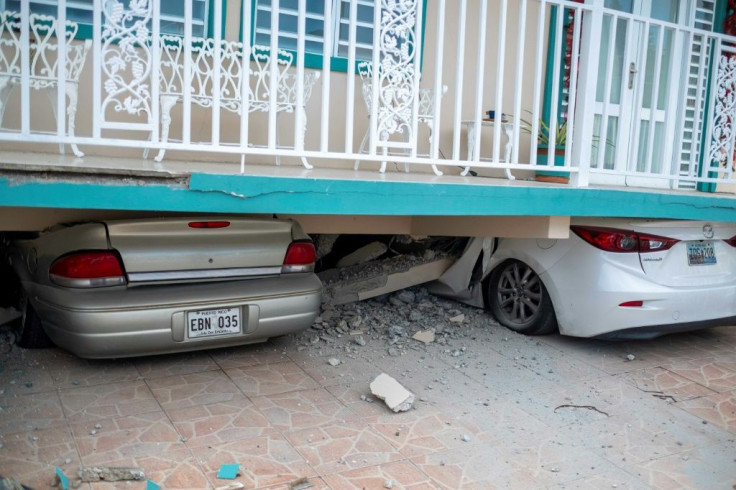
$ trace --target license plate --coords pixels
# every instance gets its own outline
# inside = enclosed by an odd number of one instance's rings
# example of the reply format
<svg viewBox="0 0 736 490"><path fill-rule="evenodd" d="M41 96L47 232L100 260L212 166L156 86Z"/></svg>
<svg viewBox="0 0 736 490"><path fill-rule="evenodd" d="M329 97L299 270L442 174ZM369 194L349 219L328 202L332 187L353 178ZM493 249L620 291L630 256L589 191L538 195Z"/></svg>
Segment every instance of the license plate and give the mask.
<svg viewBox="0 0 736 490"><path fill-rule="evenodd" d="M692 266L695 265L712 265L717 263L714 246L712 242L689 242L687 246L688 265Z"/></svg>
<svg viewBox="0 0 736 490"><path fill-rule="evenodd" d="M237 307L235 308L227 308L187 312L187 330L189 339L207 338L224 335L236 334L241 332L241 309Z"/></svg>

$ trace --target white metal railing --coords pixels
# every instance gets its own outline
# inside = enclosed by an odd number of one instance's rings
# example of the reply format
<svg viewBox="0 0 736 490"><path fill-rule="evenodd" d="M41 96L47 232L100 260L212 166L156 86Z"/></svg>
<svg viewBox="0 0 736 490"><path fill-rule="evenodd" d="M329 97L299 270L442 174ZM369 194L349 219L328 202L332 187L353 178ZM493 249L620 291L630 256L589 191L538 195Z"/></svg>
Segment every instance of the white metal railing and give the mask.
<svg viewBox="0 0 736 490"><path fill-rule="evenodd" d="M278 0L257 11L259 16L269 15L267 27L258 20L259 45L253 41L253 0L212 0L211 30L208 39L193 35L193 26L203 24L195 15L192 0L184 1L181 38L162 33L162 0L96 0L88 22L91 41L75 35L84 20L69 21L66 0L57 1L55 12L36 13L37 1L21 1L19 11L0 16L0 142L78 145L93 153L98 146L156 150L160 160L167 150L241 155L241 159L301 158L305 167L330 159L352 165L355 160L429 166L439 175L443 169L499 169L511 174L529 170L571 175L574 185L583 186L598 182L620 185L674 186L680 183L733 183L736 132L736 39L696 28L694 23L662 21L604 8L604 0L456 0L360 0L344 11L342 0L326 0L315 15L313 1L301 0L287 11L298 27L280 38L280 21ZM76 114L76 118L55 117L55 125L31 95L33 89L46 89L59 113ZM366 11L373 4L372 58L365 60ZM224 30L224 8L242 12L235 32ZM90 83L92 97L75 100L68 90ZM56 36L57 28L37 33L39 23L66 26L67 36ZM358 77L358 63L371 67L368 83ZM19 113L2 115L5 108L16 103ZM331 69L341 63L351 68L345 74ZM291 52L279 44L281 38L289 38ZM495 120L489 122L487 110L495 110ZM420 122L430 122L429 137ZM346 59L333 59L346 48ZM64 52L67 63L54 62Z"/></svg>

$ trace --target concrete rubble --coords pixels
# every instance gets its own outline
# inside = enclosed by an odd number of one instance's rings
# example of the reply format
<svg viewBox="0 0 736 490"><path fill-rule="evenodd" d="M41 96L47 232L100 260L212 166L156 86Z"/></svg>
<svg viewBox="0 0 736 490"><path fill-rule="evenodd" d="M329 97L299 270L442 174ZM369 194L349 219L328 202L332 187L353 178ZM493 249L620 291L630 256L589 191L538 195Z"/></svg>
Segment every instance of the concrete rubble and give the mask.
<svg viewBox="0 0 736 490"><path fill-rule="evenodd" d="M145 473L142 467L101 467L93 466L91 467L80 467L77 472L77 476L82 482L115 481L141 481L145 479Z"/></svg>
<svg viewBox="0 0 736 490"><path fill-rule="evenodd" d="M382 373L373 380L370 384L371 393L385 402L388 407L394 412L407 411L411 409L415 399L415 395L410 392L397 381L389 375Z"/></svg>

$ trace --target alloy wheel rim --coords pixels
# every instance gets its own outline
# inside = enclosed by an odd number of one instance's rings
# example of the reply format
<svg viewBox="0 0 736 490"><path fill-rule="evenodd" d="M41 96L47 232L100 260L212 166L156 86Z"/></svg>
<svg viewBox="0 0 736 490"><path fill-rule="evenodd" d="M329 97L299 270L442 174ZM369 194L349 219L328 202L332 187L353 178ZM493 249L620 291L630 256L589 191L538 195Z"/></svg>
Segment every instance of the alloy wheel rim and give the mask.
<svg viewBox="0 0 736 490"><path fill-rule="evenodd" d="M497 291L497 298L500 309L509 322L516 324L525 324L535 319L538 315L541 307L542 297L542 285L538 275L527 265L516 262L506 267L500 275Z"/></svg>

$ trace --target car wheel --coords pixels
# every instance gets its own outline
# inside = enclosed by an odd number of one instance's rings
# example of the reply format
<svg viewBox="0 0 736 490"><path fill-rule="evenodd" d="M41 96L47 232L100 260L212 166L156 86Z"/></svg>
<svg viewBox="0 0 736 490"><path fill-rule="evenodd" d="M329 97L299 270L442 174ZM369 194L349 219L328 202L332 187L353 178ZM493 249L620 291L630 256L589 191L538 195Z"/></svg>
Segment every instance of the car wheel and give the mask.
<svg viewBox="0 0 736 490"><path fill-rule="evenodd" d="M556 331L557 325L554 309L548 294L540 278L532 268L523 262L514 260L503 263L492 271L488 283L488 304L492 313L501 324L517 332L529 335L544 335Z"/></svg>
<svg viewBox="0 0 736 490"><path fill-rule="evenodd" d="M54 344L43 329L41 321L33 307L27 299L24 298L22 308L23 314L20 320L20 324L16 343L21 347L31 349L36 349L52 347Z"/></svg>

